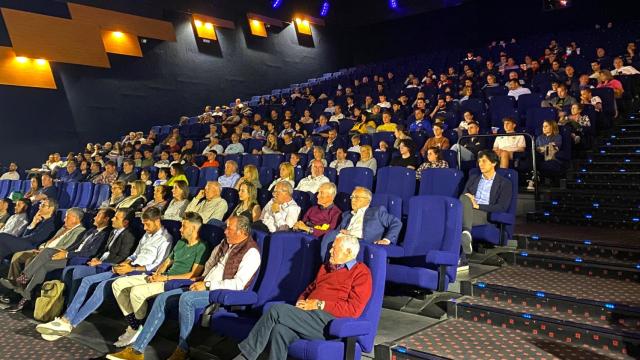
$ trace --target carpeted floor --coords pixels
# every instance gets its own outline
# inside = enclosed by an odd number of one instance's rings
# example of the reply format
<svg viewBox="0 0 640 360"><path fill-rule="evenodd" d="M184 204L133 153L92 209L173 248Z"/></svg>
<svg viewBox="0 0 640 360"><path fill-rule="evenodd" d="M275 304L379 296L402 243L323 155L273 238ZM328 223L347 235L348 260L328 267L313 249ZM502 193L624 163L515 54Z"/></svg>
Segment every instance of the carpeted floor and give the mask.
<svg viewBox="0 0 640 360"><path fill-rule="evenodd" d="M0 328L0 359L26 359L43 360L90 359L98 357L102 355L91 348L67 338L54 342L48 342L42 339L39 333L36 332L35 327L37 323L21 314L9 314L0 310L0 322L2 325Z"/></svg>

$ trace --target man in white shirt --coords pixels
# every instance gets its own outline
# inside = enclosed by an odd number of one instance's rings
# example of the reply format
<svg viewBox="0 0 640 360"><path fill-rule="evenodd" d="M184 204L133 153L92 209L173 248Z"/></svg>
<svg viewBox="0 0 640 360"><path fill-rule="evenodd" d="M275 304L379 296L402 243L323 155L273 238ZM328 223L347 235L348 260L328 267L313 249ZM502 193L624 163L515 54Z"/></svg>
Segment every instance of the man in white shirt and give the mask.
<svg viewBox="0 0 640 360"><path fill-rule="evenodd" d="M67 335L101 305L107 292L112 292L111 285L116 278L137 271L143 272L152 271L164 261L165 257L169 254L173 238L161 224L161 213L159 209L152 207L144 211L142 215L142 221L145 232L133 254L124 261L115 265L110 269L98 274L84 277L73 299L70 301L64 316L49 323L38 326L36 330L41 333L46 340L52 341ZM93 293L89 297L89 290L96 285Z"/></svg>
<svg viewBox="0 0 640 360"><path fill-rule="evenodd" d="M391 104L387 99L386 95L382 94L380 94L379 97L379 103L377 103L378 106L385 109L389 109L391 108Z"/></svg>
<svg viewBox="0 0 640 360"><path fill-rule="evenodd" d="M324 183L331 182L324 174L324 164L319 160L314 160L311 164L311 175L306 177L301 180L295 190L308 192L313 193L317 193L319 186Z"/></svg>
<svg viewBox="0 0 640 360"><path fill-rule="evenodd" d="M16 163L12 161L9 165L8 171L1 176L0 175L0 180L20 180L20 176L18 172L17 171L18 167Z"/></svg>
<svg viewBox="0 0 640 360"><path fill-rule="evenodd" d="M239 134L235 133L231 135L231 142L226 148L224 151L225 156L226 155L231 154L240 154L244 153L244 147L240 141Z"/></svg>
<svg viewBox="0 0 640 360"><path fill-rule="evenodd" d="M526 147L525 139L523 135L507 136L502 135L497 137L494 143L493 150L500 158L500 168L509 168L509 163L513 158L513 154L516 152L524 152ZM506 134L515 133L516 125L516 121L506 116L503 120L504 129Z"/></svg>
<svg viewBox="0 0 640 360"><path fill-rule="evenodd" d="M518 80L516 79L511 79L508 83L509 93L508 91L508 96L513 96L516 100L517 101L520 95L528 94L532 94L531 93L530 89L521 86Z"/></svg>
<svg viewBox="0 0 640 360"><path fill-rule="evenodd" d="M293 189L290 183L284 181L276 184L272 192L274 197L264 206L259 221L254 224L254 227L272 232L279 231L286 231L292 228L297 221L302 210L292 198Z"/></svg>
<svg viewBox="0 0 640 360"><path fill-rule="evenodd" d="M9 217L3 226L0 226L0 233L4 233L9 234L15 236L20 236L24 231L29 223L29 221L27 213L30 203L28 199L20 199L15 202L14 210L14 214Z"/></svg>
<svg viewBox="0 0 640 360"><path fill-rule="evenodd" d="M224 149L219 143L219 139L216 137L212 137L210 141L210 144L203 150L202 154L205 155L209 152L213 150L217 153L215 154L220 154L224 153Z"/></svg>
<svg viewBox="0 0 640 360"><path fill-rule="evenodd" d="M224 199L220 197L221 191L221 186L219 182L215 181L208 181L204 189L199 191L197 195L190 202L185 211L188 212L197 212L202 218L204 223L208 223L211 219L222 220L227 211L228 207L227 203Z"/></svg>
<svg viewBox="0 0 640 360"><path fill-rule="evenodd" d="M332 116L330 117L329 122L334 122L339 123L341 120L345 118L344 114L342 112L342 107L339 105L335 105L334 108L334 112Z"/></svg>
<svg viewBox="0 0 640 360"><path fill-rule="evenodd" d="M237 163L233 160L226 160L224 170L224 174L218 178L218 182L221 187L235 188L236 184L240 178L240 176L237 172L238 167Z"/></svg>
<svg viewBox="0 0 640 360"><path fill-rule="evenodd" d="M350 167L354 167L354 165L352 161L347 159L346 157L347 155L346 151L342 148L338 148L336 152L336 160L332 161L329 166L332 168L336 169L337 174L339 175L341 170L344 168Z"/></svg>
<svg viewBox="0 0 640 360"><path fill-rule="evenodd" d="M616 57L613 62L614 68L615 69L611 71L612 76L623 75L633 75L640 74L640 72L632 66L624 66L624 63L621 57Z"/></svg>

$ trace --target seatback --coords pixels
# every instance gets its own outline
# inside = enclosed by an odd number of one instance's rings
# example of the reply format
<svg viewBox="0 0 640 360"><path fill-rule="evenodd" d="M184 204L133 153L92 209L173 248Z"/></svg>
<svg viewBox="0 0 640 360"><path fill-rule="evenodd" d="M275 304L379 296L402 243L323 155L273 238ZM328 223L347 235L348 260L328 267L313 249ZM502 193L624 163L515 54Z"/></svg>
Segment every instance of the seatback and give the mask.
<svg viewBox="0 0 640 360"><path fill-rule="evenodd" d="M292 194L292 196L297 205L301 208L300 217L304 215L308 209L312 204L312 197L310 193L302 191L294 190Z"/></svg>
<svg viewBox="0 0 640 360"><path fill-rule="evenodd" d="M8 196L9 192L8 193L9 187L9 180L0 180L0 198L5 198Z"/></svg>
<svg viewBox="0 0 640 360"><path fill-rule="evenodd" d="M262 159L260 155L250 154L244 154L242 157L242 162L243 166L249 165L253 165L257 167L258 169L261 165L262 161Z"/></svg>
<svg viewBox="0 0 640 360"><path fill-rule="evenodd" d="M110 196L110 186L106 184L96 184L94 187L92 197L89 208L97 208L104 201Z"/></svg>
<svg viewBox="0 0 640 360"><path fill-rule="evenodd" d="M72 206L82 208L89 208L92 198L94 184L89 182L83 182L78 184L77 192Z"/></svg>
<svg viewBox="0 0 640 360"><path fill-rule="evenodd" d="M395 141L395 137L393 132L379 132L372 134L372 138L373 148L377 148L380 141L385 141L389 147L392 147Z"/></svg>
<svg viewBox="0 0 640 360"><path fill-rule="evenodd" d="M275 170L269 167L260 167L259 170L259 178L260 184L264 187L269 187L269 185L273 182L275 175Z"/></svg>
<svg viewBox="0 0 640 360"><path fill-rule="evenodd" d="M447 161L449 168L456 169L458 168L458 165L457 152L456 152L452 150L440 150L440 155L443 160Z"/></svg>
<svg viewBox="0 0 640 360"><path fill-rule="evenodd" d="M199 177L199 170L197 167L193 166L186 166L184 169L185 175L187 179L190 186L194 186L198 183Z"/></svg>
<svg viewBox="0 0 640 360"><path fill-rule="evenodd" d="M224 227L217 225L207 224L203 224L200 230L200 236L202 240L207 242L211 249L212 249L223 241L225 237L224 234ZM224 223L220 224L224 226Z"/></svg>
<svg viewBox="0 0 640 360"><path fill-rule="evenodd" d="M614 117L616 110L615 112L616 107L613 89L604 87L600 88L596 88L592 90L592 95L600 97L602 101L602 107L603 113L610 117Z"/></svg>
<svg viewBox="0 0 640 360"><path fill-rule="evenodd" d="M283 301L294 304L297 298L314 278L320 264L319 247L319 241L310 235L299 232L276 232L271 235L267 247L267 264L263 268L263 275L257 290L258 300L254 307L260 309L269 301Z"/></svg>
<svg viewBox="0 0 640 360"><path fill-rule="evenodd" d="M536 93L530 94L524 94L519 96L517 102L517 107L519 112L521 116L526 116L530 108L539 108L544 98L542 94Z"/></svg>
<svg viewBox="0 0 640 360"><path fill-rule="evenodd" d="M408 210L408 202L411 197L415 195L416 185L416 181L415 170L410 169L403 167L397 167L393 166L378 169L376 185L376 194L390 194L399 196L403 201L403 214L406 214Z"/></svg>
<svg viewBox="0 0 640 360"><path fill-rule="evenodd" d="M422 171L419 190L419 195L436 195L447 196L457 198L460 192L464 175L462 171L456 169L436 168L431 169L426 169Z"/></svg>
<svg viewBox="0 0 640 360"><path fill-rule="evenodd" d="M73 204L77 191L78 183L74 182L64 183L59 185L58 194L58 199L59 209L66 209L70 208Z"/></svg>
<svg viewBox="0 0 640 360"><path fill-rule="evenodd" d="M556 120L557 118L556 110L553 108L545 108L539 107L537 108L532 108L528 110L526 118L526 130L529 134L536 135L541 134L543 122L546 120Z"/></svg>
<svg viewBox="0 0 640 360"><path fill-rule="evenodd" d="M285 159L284 155L280 154L266 154L262 155L262 167L267 167L271 168L275 171L277 171L278 170L280 165Z"/></svg>
<svg viewBox="0 0 640 360"><path fill-rule="evenodd" d="M175 245L182 237L180 231L181 225L181 221L171 220L161 220L162 225L171 235L173 239L173 245Z"/></svg>
<svg viewBox="0 0 640 360"><path fill-rule="evenodd" d="M197 187L204 187L208 181L217 181L219 174L218 169L214 167L206 167L200 170L197 185ZM193 187L193 184L189 184L192 185Z"/></svg>
<svg viewBox="0 0 640 360"><path fill-rule="evenodd" d="M338 192L351 193L356 186L364 187L370 190L373 190L373 183L374 175L372 170L368 168L358 167L354 167L352 168L345 168L341 170L337 186Z"/></svg>
<svg viewBox="0 0 640 360"><path fill-rule="evenodd" d="M391 155L391 150L384 152L378 151L374 151L373 156L376 160L377 166L378 168L385 167L390 163ZM389 144L390 148L390 150L393 145L394 144ZM354 165L356 165L355 162Z"/></svg>
<svg viewBox="0 0 640 360"><path fill-rule="evenodd" d="M389 213L400 219L402 218L403 202L402 198L398 196L390 194L382 194L374 193L370 206L377 207L384 206Z"/></svg>
<svg viewBox="0 0 640 360"><path fill-rule="evenodd" d="M406 232L402 244L404 251L403 263L410 266L424 267L426 265L424 255L433 250L450 252L458 255L460 248L460 239L462 231L462 206L458 199L444 196L430 195L412 197L410 201ZM456 266L451 266L446 270L450 282L455 281L456 271Z"/></svg>
<svg viewBox="0 0 640 360"><path fill-rule="evenodd" d="M221 192L221 197L227 202L228 208L227 212L225 215L225 220L233 210L238 205L239 201L239 197L238 192L236 189L232 188L224 187Z"/></svg>
<svg viewBox="0 0 640 360"><path fill-rule="evenodd" d="M382 305L384 294L386 275L386 253L381 247L361 243L357 260L364 263L369 268L372 278L372 291L371 296L362 314L359 319L368 320L371 324L371 329L375 330L366 335L358 337L357 340L363 352L371 352L373 349L374 342L382 310Z"/></svg>

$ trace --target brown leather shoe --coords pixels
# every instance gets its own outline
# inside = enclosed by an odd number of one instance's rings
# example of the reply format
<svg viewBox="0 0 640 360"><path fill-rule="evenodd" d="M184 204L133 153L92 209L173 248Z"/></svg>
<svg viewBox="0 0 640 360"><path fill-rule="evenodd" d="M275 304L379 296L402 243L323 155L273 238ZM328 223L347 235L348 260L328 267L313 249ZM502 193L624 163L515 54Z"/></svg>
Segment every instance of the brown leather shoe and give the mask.
<svg viewBox="0 0 640 360"><path fill-rule="evenodd" d="M179 347L177 347L173 353L167 360L185 360L189 359L189 352Z"/></svg>

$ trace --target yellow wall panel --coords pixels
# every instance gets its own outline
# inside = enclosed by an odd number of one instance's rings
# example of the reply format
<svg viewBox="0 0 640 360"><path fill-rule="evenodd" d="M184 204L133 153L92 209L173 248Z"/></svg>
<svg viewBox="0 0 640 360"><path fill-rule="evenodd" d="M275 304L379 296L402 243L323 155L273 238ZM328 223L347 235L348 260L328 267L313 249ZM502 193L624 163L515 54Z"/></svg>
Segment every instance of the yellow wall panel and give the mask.
<svg viewBox="0 0 640 360"><path fill-rule="evenodd" d="M211 22L204 22L198 19L194 19L194 24L196 31L197 36L201 38L212 40L217 40L216 31L215 33L215 28Z"/></svg>
<svg viewBox="0 0 640 360"><path fill-rule="evenodd" d="M18 58L13 50L7 47L0 47L0 84L8 85L54 89L57 88L49 63L41 59Z"/></svg>
<svg viewBox="0 0 640 360"><path fill-rule="evenodd" d="M299 33L302 34L308 35L312 35L312 33L310 23L307 19L303 20L299 18L298 17L295 21L296 27Z"/></svg>
<svg viewBox="0 0 640 360"><path fill-rule="evenodd" d="M133 34L139 36L168 41L176 41L175 31L172 23L165 21L154 19L103 9L71 3L67 3L72 19L86 22L97 25L104 30L117 31Z"/></svg>
<svg viewBox="0 0 640 360"><path fill-rule="evenodd" d="M15 53L19 56L24 56L30 58L41 58L52 61L109 68L110 64L102 42L100 31L97 25L60 18L9 9L1 8L2 13Z"/></svg>
<svg viewBox="0 0 640 360"><path fill-rule="evenodd" d="M110 53L140 57L143 56L137 36L119 31L102 31L101 33L104 46L106 51Z"/></svg>
<svg viewBox="0 0 640 360"><path fill-rule="evenodd" d="M249 19L250 30L253 35L263 37L267 37L267 33L265 23L260 21L256 19Z"/></svg>

